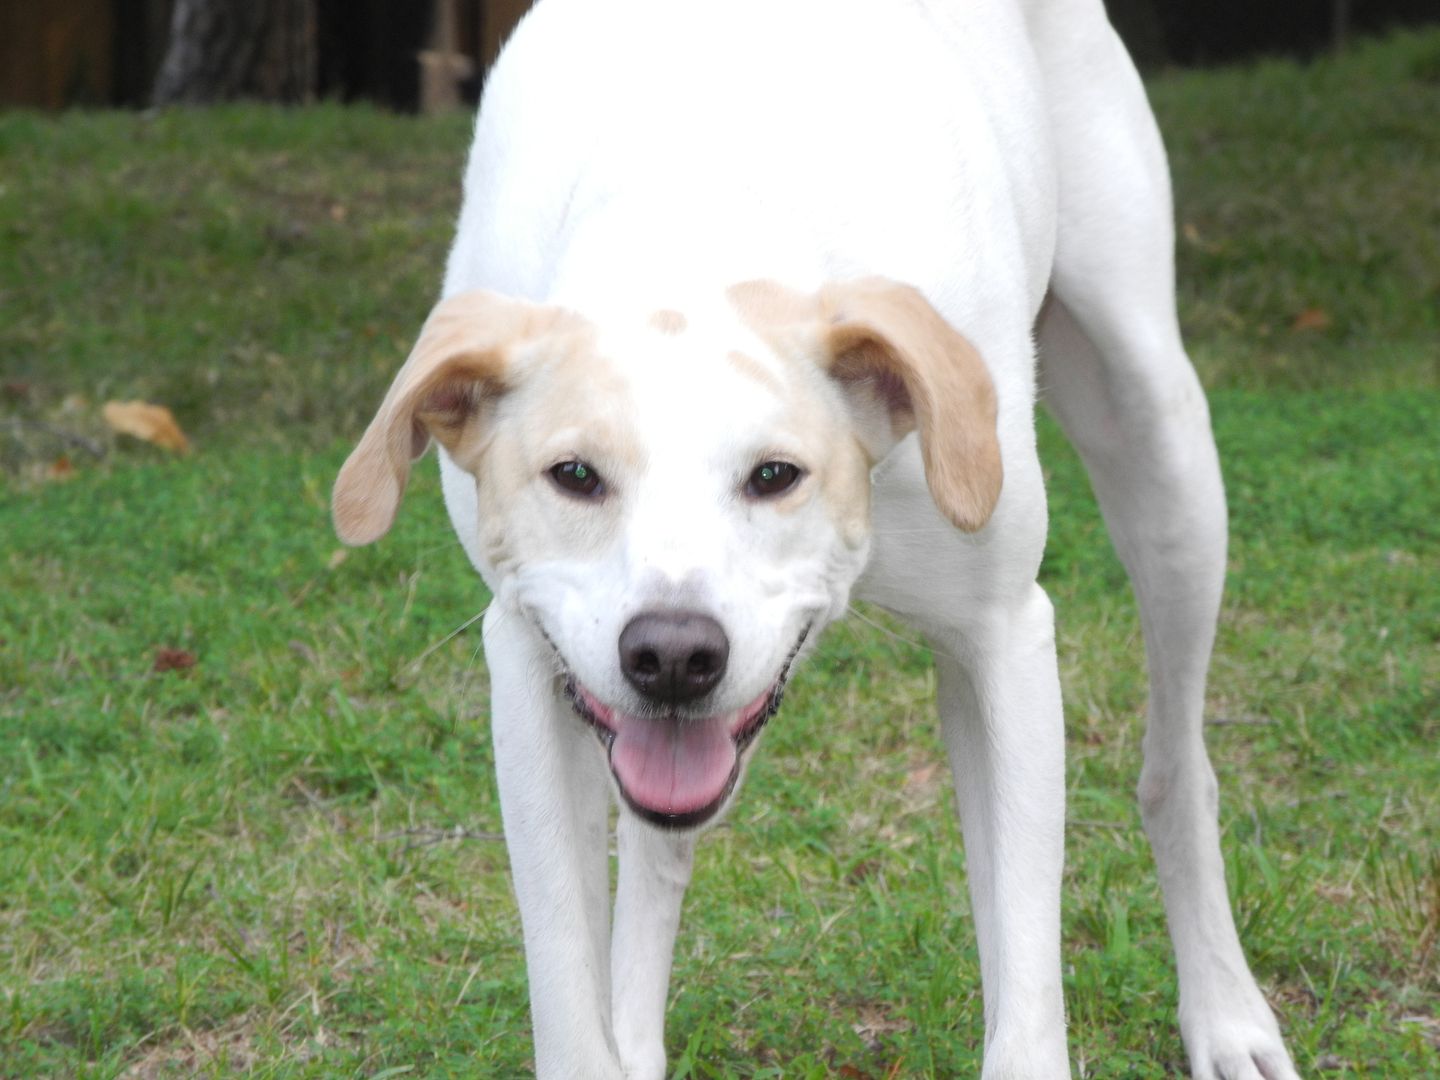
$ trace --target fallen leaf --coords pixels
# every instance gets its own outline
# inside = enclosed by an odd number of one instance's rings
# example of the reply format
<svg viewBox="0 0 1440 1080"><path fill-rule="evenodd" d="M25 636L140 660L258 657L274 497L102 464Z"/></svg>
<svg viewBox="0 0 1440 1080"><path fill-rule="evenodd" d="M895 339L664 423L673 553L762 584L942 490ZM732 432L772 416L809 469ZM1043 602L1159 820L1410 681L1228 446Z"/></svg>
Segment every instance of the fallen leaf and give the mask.
<svg viewBox="0 0 1440 1080"><path fill-rule="evenodd" d="M910 789L926 787L933 781L940 768L939 764L932 763L918 767L907 774L904 786Z"/></svg>
<svg viewBox="0 0 1440 1080"><path fill-rule="evenodd" d="M1195 224L1191 222L1184 222L1181 227L1181 235L1188 244L1204 252L1213 254L1223 250L1223 244L1209 241L1203 235Z"/></svg>
<svg viewBox="0 0 1440 1080"><path fill-rule="evenodd" d="M348 217L348 209L345 205L338 203L330 205L329 214L332 220L337 223L343 223Z"/></svg>
<svg viewBox="0 0 1440 1080"><path fill-rule="evenodd" d="M63 454L50 464L48 471L48 478L52 480L68 480L75 474L75 469L68 455Z"/></svg>
<svg viewBox="0 0 1440 1080"><path fill-rule="evenodd" d="M852 1030L871 1051L879 1050L882 1046L884 1036L911 1031L911 1023L905 1019L892 1018L879 1005L860 1005L858 1022L852 1024Z"/></svg>
<svg viewBox="0 0 1440 1080"><path fill-rule="evenodd" d="M195 654L187 650L168 647L162 647L156 650L152 666L152 670L157 673L189 669L195 666L197 659Z"/></svg>
<svg viewBox="0 0 1440 1080"><path fill-rule="evenodd" d="M333 571L343 564L348 558L350 553L348 549L342 548L336 548L327 561L327 569Z"/></svg>
<svg viewBox="0 0 1440 1080"><path fill-rule="evenodd" d="M1318 331L1328 329L1332 324L1332 319L1324 309L1317 307L1310 307L1297 314L1291 324L1291 331L1298 332Z"/></svg>
<svg viewBox="0 0 1440 1080"><path fill-rule="evenodd" d="M879 859L863 859L851 867L845 876L849 884L857 884L872 876L884 867Z"/></svg>
<svg viewBox="0 0 1440 1080"><path fill-rule="evenodd" d="M128 435L179 453L188 453L190 444L169 409L163 406L137 401L123 402L109 401L102 408L102 415L111 429L120 434Z"/></svg>

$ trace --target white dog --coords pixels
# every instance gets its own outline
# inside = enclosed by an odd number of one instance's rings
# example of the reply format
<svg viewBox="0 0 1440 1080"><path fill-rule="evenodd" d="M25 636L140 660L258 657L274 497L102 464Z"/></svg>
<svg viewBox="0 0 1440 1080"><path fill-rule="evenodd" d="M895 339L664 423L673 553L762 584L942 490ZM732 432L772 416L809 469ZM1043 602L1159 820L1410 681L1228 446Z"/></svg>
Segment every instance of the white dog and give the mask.
<svg viewBox="0 0 1440 1080"><path fill-rule="evenodd" d="M335 486L335 520L345 541L371 543L390 527L413 459L437 440L448 510L466 552L495 595L484 622L500 797L528 958L537 1070L542 1078L663 1077L663 1021L672 949L698 828L726 808L793 664L857 595L907 618L935 645L941 722L961 808L985 998L985 1078L1068 1077L1059 945L1064 781L1061 708L1050 603L1037 583L1047 512L1032 428L1037 376L1046 401L1082 454L1140 604L1152 686L1139 799L1158 863L1181 980L1180 1023L1195 1078L1295 1080L1277 1025L1241 954L1223 882L1214 778L1201 737L1204 683L1225 567L1226 511L1206 405L1176 329L1168 168L1141 84L1096 0L544 0L522 23L486 84L444 296ZM622 803L613 935L610 916L607 822L612 792Z"/></svg>

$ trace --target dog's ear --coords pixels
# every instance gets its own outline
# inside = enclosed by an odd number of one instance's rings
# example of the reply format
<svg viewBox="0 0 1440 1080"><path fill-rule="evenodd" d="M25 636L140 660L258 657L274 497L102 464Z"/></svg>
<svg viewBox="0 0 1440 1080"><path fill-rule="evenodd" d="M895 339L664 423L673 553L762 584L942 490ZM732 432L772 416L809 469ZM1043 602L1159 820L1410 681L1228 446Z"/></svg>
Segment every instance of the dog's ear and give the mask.
<svg viewBox="0 0 1440 1080"><path fill-rule="evenodd" d="M927 482L936 505L945 517L967 533L983 528L996 506L1002 485L1002 467L996 427L996 396L989 372L976 349L935 310L917 289L881 277L830 283L811 298L764 281L734 286L730 298L756 330L786 352L819 331L818 360L851 398L867 448L876 459L910 431L918 431Z"/></svg>
<svg viewBox="0 0 1440 1080"><path fill-rule="evenodd" d="M981 355L912 287L878 277L828 284L819 293L828 371L850 391L879 401L889 415L895 439L917 429L928 486L939 510L959 528L970 533L983 527L992 514L1001 491L1003 473L996 426L997 413L995 389Z"/></svg>
<svg viewBox="0 0 1440 1080"><path fill-rule="evenodd" d="M381 538L392 525L413 461L423 454L432 438L453 451L484 398L505 390L510 354L519 345L584 325L580 318L562 309L528 303L481 290L461 293L441 301L431 312L410 355L395 378L370 425L340 471L332 493L332 513L337 534L346 544L363 545Z"/></svg>

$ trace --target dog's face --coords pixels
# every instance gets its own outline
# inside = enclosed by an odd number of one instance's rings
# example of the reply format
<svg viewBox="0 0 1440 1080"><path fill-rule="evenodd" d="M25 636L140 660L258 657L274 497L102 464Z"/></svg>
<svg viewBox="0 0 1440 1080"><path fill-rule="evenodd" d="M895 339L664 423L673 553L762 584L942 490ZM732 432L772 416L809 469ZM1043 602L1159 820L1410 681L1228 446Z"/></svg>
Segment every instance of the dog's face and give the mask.
<svg viewBox="0 0 1440 1080"><path fill-rule="evenodd" d="M410 465L433 436L475 481L479 560L498 599L535 625L555 654L555 679L604 746L620 793L634 811L659 824L683 828L712 818L733 792L754 736L777 708L792 663L803 644L843 611L868 549L870 468L901 436L918 427L932 492L940 509L963 529L983 526L999 494L1000 474L992 388L980 358L912 289L868 280L802 296L762 282L738 286L708 311L662 311L608 322L484 293L463 294L440 303L335 487L335 518L342 539L363 544L382 536L393 519Z"/></svg>

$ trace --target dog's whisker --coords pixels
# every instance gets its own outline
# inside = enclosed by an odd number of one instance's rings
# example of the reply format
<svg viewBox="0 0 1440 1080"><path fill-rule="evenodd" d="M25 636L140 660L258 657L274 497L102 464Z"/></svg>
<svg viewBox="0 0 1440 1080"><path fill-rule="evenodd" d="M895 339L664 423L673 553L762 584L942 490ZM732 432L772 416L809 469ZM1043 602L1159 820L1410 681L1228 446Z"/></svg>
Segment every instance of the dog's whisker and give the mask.
<svg viewBox="0 0 1440 1080"><path fill-rule="evenodd" d="M941 656L952 660L957 659L950 654L937 649L929 643L908 638L867 615L857 607L852 604L847 606L849 614L853 615L856 619L877 630L896 641L920 650L932 656Z"/></svg>
<svg viewBox="0 0 1440 1080"><path fill-rule="evenodd" d="M465 669L465 675L460 687L459 697L462 702L468 698L472 680L478 665L480 654L483 648L483 635L477 642Z"/></svg>
<svg viewBox="0 0 1440 1080"><path fill-rule="evenodd" d="M440 552L446 552L451 550L453 541L447 541L415 549L412 554L412 558L418 560Z"/></svg>
<svg viewBox="0 0 1440 1080"><path fill-rule="evenodd" d="M425 649L406 666L412 669L418 668L431 655L484 617L490 606L487 605L440 640Z"/></svg>

